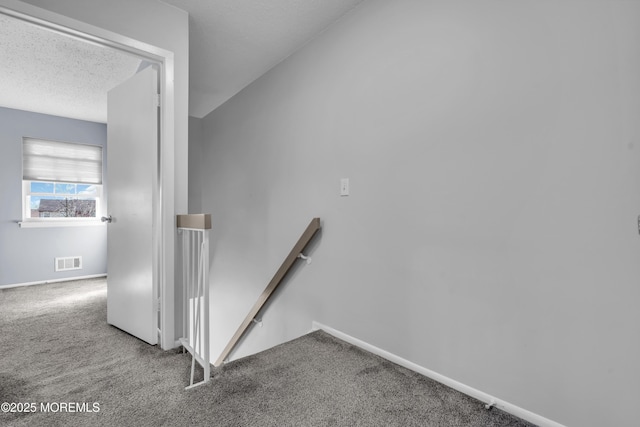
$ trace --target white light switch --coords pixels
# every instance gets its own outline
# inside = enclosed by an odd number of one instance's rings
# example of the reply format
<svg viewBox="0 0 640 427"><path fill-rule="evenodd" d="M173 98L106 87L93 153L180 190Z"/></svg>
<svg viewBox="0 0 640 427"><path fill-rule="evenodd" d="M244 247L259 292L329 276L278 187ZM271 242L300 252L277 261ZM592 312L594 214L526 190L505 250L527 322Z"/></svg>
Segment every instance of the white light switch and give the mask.
<svg viewBox="0 0 640 427"><path fill-rule="evenodd" d="M347 178L342 178L340 181L340 195L343 196L349 196L349 179Z"/></svg>

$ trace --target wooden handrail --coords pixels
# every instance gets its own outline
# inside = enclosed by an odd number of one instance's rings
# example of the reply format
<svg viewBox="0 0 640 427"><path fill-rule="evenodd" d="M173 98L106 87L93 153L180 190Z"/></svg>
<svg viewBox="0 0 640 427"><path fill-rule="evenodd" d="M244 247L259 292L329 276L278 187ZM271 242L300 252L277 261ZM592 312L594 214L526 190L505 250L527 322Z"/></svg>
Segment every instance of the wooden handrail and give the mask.
<svg viewBox="0 0 640 427"><path fill-rule="evenodd" d="M220 366L238 343L261 309L282 281L293 265L298 257L316 233L320 228L320 218L313 218L293 248L258 299L221 354L214 364L215 367Z"/></svg>

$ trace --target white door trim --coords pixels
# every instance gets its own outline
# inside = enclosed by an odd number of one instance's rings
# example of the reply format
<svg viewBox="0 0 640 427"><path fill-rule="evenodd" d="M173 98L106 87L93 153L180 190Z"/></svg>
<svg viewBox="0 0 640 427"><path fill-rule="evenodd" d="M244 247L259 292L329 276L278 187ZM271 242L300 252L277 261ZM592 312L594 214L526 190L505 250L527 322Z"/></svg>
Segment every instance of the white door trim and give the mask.
<svg viewBox="0 0 640 427"><path fill-rule="evenodd" d="M160 137L158 159L159 175L158 180L159 196L158 205L154 207L156 217L161 225L156 232L157 245L154 252L157 267L158 287L160 294L160 347L166 350L175 347L174 254L175 250L174 197L174 173L175 167L173 163L175 140L174 81L174 71L175 65L173 52L46 10L17 0L0 0L0 13L16 18L92 43L124 51L159 64L161 105L160 122Z"/></svg>

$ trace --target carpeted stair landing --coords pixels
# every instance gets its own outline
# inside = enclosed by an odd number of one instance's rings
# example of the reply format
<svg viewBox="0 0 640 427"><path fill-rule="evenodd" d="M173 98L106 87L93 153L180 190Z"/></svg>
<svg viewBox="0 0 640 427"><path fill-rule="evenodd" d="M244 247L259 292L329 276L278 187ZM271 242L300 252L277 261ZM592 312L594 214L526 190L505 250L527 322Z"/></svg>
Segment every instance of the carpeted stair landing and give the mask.
<svg viewBox="0 0 640 427"><path fill-rule="evenodd" d="M234 361L214 370L210 383L188 391L183 390L189 379L190 357L178 351L164 352L106 324L106 281L97 279L0 290L0 402L36 403L37 411L30 413L0 413L0 425L17 426L528 426L532 425L499 410L486 410L481 402L319 331L314 332L255 355ZM98 412L44 412L40 410L43 403L72 403L95 409L94 403L98 403Z"/></svg>

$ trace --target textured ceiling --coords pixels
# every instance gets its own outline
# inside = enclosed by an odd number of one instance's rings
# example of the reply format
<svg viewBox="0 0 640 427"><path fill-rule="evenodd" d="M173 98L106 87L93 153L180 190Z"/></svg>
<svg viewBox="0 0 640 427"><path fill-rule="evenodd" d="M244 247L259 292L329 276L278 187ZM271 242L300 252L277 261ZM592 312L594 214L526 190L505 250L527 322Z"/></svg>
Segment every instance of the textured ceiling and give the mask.
<svg viewBox="0 0 640 427"><path fill-rule="evenodd" d="M106 99L107 91L135 74L141 62L138 58L125 53L85 42L0 14L0 106L60 116L99 122L106 122Z"/></svg>
<svg viewBox="0 0 640 427"><path fill-rule="evenodd" d="M190 116L203 117L313 38L363 0L162 0L188 12L190 17Z"/></svg>
<svg viewBox="0 0 640 427"><path fill-rule="evenodd" d="M205 116L317 35L363 0L163 0L163 2L187 11L190 16L190 115L197 117ZM106 122L106 92L135 73L140 65L140 60L125 53L80 41L0 14L0 106L93 121Z"/></svg>

